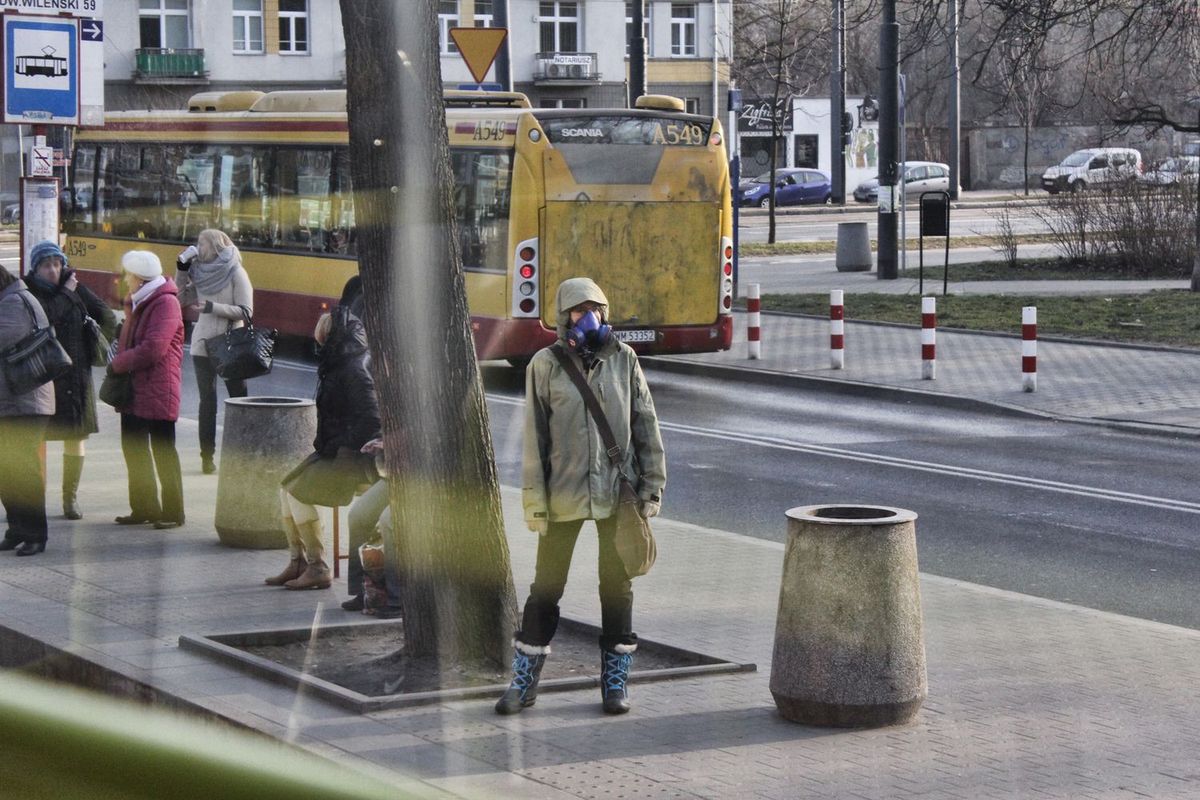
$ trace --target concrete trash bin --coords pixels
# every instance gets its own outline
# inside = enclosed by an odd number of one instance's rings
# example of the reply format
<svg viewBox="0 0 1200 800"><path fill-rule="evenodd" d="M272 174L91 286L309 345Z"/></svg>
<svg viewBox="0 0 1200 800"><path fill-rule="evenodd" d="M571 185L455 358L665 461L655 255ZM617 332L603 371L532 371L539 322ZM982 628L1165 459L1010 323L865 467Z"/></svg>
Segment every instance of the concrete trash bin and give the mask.
<svg viewBox="0 0 1200 800"><path fill-rule="evenodd" d="M915 535L916 514L905 509L858 505L820 505L787 510L788 530L769 687L781 716L791 721L818 726L869 727L908 722L928 695Z"/></svg>
<svg viewBox="0 0 1200 800"><path fill-rule="evenodd" d="M281 512L279 496L280 480L311 452L316 430L316 408L313 400L279 397L226 398L215 516L215 525L220 542L226 546L261 549L283 548L288 545L280 523Z"/></svg>
<svg viewBox="0 0 1200 800"><path fill-rule="evenodd" d="M867 222L840 222L838 226L835 266L838 272L865 271L871 271L873 264L868 227Z"/></svg>

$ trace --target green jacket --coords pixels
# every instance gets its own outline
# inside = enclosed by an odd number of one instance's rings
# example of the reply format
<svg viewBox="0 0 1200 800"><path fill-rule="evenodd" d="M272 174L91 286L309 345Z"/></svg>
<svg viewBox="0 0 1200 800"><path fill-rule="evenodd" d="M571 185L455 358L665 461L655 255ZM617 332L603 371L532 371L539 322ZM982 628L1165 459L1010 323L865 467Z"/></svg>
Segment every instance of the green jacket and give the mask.
<svg viewBox="0 0 1200 800"><path fill-rule="evenodd" d="M553 521L608 518L616 512L619 478L582 397L549 348L537 352L527 367L525 432L523 466L523 504L526 521L543 518ZM655 409L644 375L633 350L613 337L600 349L593 367L584 374L603 408L617 443L624 451L624 474L631 479L642 500L659 502L666 482L665 457ZM561 283L557 295L559 345L564 347L570 309L587 300L602 305L602 316L607 319L607 298L594 282L585 278L572 278ZM584 371L580 358L572 352L570 358Z"/></svg>

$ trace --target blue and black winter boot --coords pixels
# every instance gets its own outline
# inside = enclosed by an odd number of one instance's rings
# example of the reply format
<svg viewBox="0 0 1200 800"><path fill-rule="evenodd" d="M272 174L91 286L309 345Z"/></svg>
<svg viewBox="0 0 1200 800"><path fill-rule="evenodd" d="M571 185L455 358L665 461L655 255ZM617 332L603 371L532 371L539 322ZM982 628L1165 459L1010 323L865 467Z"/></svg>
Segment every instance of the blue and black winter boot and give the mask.
<svg viewBox="0 0 1200 800"><path fill-rule="evenodd" d="M616 645L614 650L601 649L602 664L601 688L604 713L609 714L625 714L631 709L627 687L627 683L632 661L632 655L638 645Z"/></svg>
<svg viewBox="0 0 1200 800"><path fill-rule="evenodd" d="M528 645L518 640L514 640L513 673L512 682L494 707L497 714L510 715L521 712L524 708L534 705L537 695L537 689L541 672L550 649L549 645L543 646Z"/></svg>

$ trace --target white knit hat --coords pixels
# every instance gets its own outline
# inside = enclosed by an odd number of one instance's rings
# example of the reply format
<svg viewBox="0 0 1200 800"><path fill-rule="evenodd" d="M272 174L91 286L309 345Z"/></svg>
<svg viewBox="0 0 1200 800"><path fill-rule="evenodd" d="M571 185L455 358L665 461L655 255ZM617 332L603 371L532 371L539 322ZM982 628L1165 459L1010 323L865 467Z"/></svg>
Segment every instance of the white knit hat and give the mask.
<svg viewBox="0 0 1200 800"><path fill-rule="evenodd" d="M160 260L153 252L142 250L132 250L124 254L121 261L122 269L146 281L152 280L162 275L163 271Z"/></svg>

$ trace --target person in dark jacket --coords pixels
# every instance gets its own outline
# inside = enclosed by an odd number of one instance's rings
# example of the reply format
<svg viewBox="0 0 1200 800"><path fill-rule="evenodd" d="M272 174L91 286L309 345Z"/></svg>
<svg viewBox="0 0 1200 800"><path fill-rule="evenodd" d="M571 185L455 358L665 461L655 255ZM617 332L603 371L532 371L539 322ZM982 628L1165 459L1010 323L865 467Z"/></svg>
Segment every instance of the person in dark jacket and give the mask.
<svg viewBox="0 0 1200 800"><path fill-rule="evenodd" d="M10 392L7 381L0 377L0 500L7 514L7 531L0 545L0 551L15 550L17 556L30 556L44 551L47 538L47 525L45 505L45 478L40 453L47 421L55 412L55 393L52 383L46 383L30 391L15 395ZM23 282L0 266L0 352L6 351L37 330L46 328L49 324L44 311Z"/></svg>
<svg viewBox="0 0 1200 800"><path fill-rule="evenodd" d="M325 561L321 520L314 506L347 506L359 489L377 480L373 455L361 451L366 443L381 436L380 415L370 365L366 334L361 320L341 304L319 320L314 336L321 348L318 367L317 430L313 453L283 479L281 491L281 520L289 545L290 562L280 574L266 579L266 584L294 589L328 589L331 584L330 568Z"/></svg>
<svg viewBox="0 0 1200 800"><path fill-rule="evenodd" d="M54 381L56 410L47 427L46 440L63 442L62 508L66 519L79 520L82 515L78 505L77 492L83 468L86 438L98 430L95 394L92 377L92 355L99 332L111 340L116 328L116 316L99 297L78 281L63 251L53 241L43 241L32 247L30 259L33 269L27 279L29 290L41 303L60 343L72 359L73 367Z"/></svg>
<svg viewBox="0 0 1200 800"><path fill-rule="evenodd" d="M179 416L184 325L175 282L163 275L159 258L151 251L133 250L121 257L128 295L125 301L126 319L119 338L118 352L109 367L115 374L132 374L133 396L130 406L116 409L121 413L122 448L128 471L130 513L116 518L118 524L127 525L151 523L158 529L174 528L184 524L184 512L181 467L175 444L175 424Z"/></svg>

